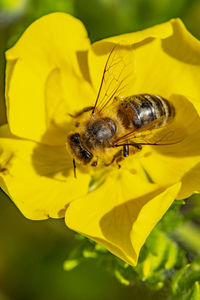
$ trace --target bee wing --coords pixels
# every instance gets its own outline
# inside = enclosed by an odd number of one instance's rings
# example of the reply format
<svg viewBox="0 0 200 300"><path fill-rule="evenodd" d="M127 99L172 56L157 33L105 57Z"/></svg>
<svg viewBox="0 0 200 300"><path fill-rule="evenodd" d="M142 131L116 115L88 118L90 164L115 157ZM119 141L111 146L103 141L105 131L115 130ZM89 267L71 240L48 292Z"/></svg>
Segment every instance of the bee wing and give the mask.
<svg viewBox="0 0 200 300"><path fill-rule="evenodd" d="M131 144L131 142L142 145L170 145L179 143L184 140L184 133L183 128L179 127L175 127L170 125L164 125L164 127L160 127L156 128L155 126L159 124L165 116L161 116L161 117L146 125L147 126L142 126L141 128L134 130L131 131L125 135L118 138L113 144L117 147L124 144Z"/></svg>
<svg viewBox="0 0 200 300"><path fill-rule="evenodd" d="M171 145L179 143L185 140L180 128L179 133L177 130L173 129L166 128L162 128L160 129L155 129L155 133L154 131L150 132L142 134L144 135L137 136L134 138L134 142L141 145Z"/></svg>
<svg viewBox="0 0 200 300"><path fill-rule="evenodd" d="M112 100L116 97L124 96L126 92L127 93L130 86L133 81L135 73L135 65L133 55L133 49L131 45L124 45L118 44L113 47L107 59L103 73L101 83L92 113L100 112L111 103Z"/></svg>

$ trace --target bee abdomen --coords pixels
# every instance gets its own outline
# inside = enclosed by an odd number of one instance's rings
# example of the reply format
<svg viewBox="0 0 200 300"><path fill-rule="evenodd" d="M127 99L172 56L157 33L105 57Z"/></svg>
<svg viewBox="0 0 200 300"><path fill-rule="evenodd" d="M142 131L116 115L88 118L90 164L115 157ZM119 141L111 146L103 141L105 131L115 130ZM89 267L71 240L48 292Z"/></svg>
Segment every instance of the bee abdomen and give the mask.
<svg viewBox="0 0 200 300"><path fill-rule="evenodd" d="M137 129L150 123L154 121L154 120L158 120L158 122L153 122L155 123L154 128L162 126L168 122L175 114L174 108L167 100L162 97L157 95L144 94L140 94L124 98L124 101L121 102L118 112L118 115L122 122L125 128L129 128L133 126L133 127ZM160 123L159 121L160 118Z"/></svg>

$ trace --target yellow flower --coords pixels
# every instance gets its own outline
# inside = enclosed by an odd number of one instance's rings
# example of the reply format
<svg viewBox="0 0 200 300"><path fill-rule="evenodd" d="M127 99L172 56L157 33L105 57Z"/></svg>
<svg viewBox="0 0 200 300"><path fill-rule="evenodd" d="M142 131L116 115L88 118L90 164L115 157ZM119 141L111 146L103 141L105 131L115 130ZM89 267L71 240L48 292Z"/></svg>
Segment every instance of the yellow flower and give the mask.
<svg viewBox="0 0 200 300"><path fill-rule="evenodd" d="M85 28L80 21L69 15L61 13L54 13L41 18L28 28L14 47L7 51L6 92L8 123L0 128L0 185L27 218L37 220L49 218L65 218L68 227L102 244L113 253L130 264L136 265L140 250L150 232L166 211L175 198L182 199L200 191L200 124L199 120L200 104L200 43L189 34L180 20L174 20L142 31L109 38L90 45ZM76 179L73 175L72 157L66 150L66 138L73 125L70 115L88 106L93 105L98 91L104 66L111 48L122 40L125 43L134 45L134 57L136 64L136 76L132 86L132 94L145 93L161 95L175 104L177 115L177 123L184 128L184 140L177 144L166 146L144 146L142 151L128 158L119 170L114 167L94 168L78 165Z"/></svg>

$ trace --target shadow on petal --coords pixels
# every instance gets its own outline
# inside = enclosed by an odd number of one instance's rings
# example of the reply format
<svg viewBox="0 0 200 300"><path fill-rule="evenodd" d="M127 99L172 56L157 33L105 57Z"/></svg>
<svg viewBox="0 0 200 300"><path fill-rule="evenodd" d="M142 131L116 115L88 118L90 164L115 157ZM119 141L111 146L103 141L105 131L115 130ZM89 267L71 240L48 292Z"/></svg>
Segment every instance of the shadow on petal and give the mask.
<svg viewBox="0 0 200 300"><path fill-rule="evenodd" d="M167 188L159 188L154 191L147 194L124 203L115 207L109 212L103 216L100 222L101 229L104 236L111 242L124 252L128 259L132 259L132 264L135 265L137 261L140 250L149 234L168 209L176 197L181 185L178 183Z"/></svg>
<svg viewBox="0 0 200 300"><path fill-rule="evenodd" d="M102 55L109 54L111 50L114 46L116 43L117 42L106 41L106 40L99 43L95 43L92 45L92 49L95 54L96 55L100 56ZM155 38L149 37L141 41L134 43L132 43L134 49L136 49L147 44L151 43L154 39ZM125 46L131 44L131 43L126 40L122 40L124 39L122 37L121 41L118 41L119 44L123 44Z"/></svg>
<svg viewBox="0 0 200 300"><path fill-rule="evenodd" d="M42 142L46 144L53 145L64 145L66 141L66 135L72 128L72 120L68 113L73 113L69 109L69 103L71 99L65 99L62 83L64 81L62 71L58 68L56 68L51 71L46 80L45 87L45 106L46 126L47 130L42 137Z"/></svg>
<svg viewBox="0 0 200 300"><path fill-rule="evenodd" d="M138 254L135 250L135 245L132 244L131 239L131 233L134 225L141 211L146 204L151 200L162 192L163 192L163 189L160 189L146 195L126 202L113 208L111 211L104 215L100 221L100 225L102 232L106 239L110 241L121 249L125 250L126 254L132 258L133 260L137 260ZM145 239L142 232L144 228L141 228L141 238L142 240L141 245L144 243ZM144 227L147 225L144 222ZM151 218L151 216L148 217ZM137 249L137 244L136 247Z"/></svg>
<svg viewBox="0 0 200 300"><path fill-rule="evenodd" d="M76 52L77 58L77 59L80 69L81 73L83 77L88 83L92 84L92 82L90 76L88 64L88 52L86 51L78 51Z"/></svg>
<svg viewBox="0 0 200 300"><path fill-rule="evenodd" d="M184 175L181 180L182 180L182 188L179 194L178 195L177 199L183 199L187 198L193 194L193 193L198 192L199 194L200 190L200 163L197 164L197 165L192 168L186 173Z"/></svg>
<svg viewBox="0 0 200 300"><path fill-rule="evenodd" d="M40 144L37 144L39 145L35 147L33 151L32 158L32 163L35 170L40 176L44 176L56 179L56 174L60 173L63 177L65 177L69 176L73 168L72 161L72 160L69 156L65 147L48 146Z"/></svg>
<svg viewBox="0 0 200 300"><path fill-rule="evenodd" d="M65 181L68 176L74 177L73 162L71 155L68 152L65 144L61 146L49 146L41 143L37 143L32 153L32 164L34 168L38 175L47 177L58 180ZM77 165L77 174L88 174L89 170L85 166ZM47 130L46 134L41 138L45 140L47 135L48 139L51 134ZM67 132L65 138L67 141Z"/></svg>
<svg viewBox="0 0 200 300"><path fill-rule="evenodd" d="M163 49L166 53L174 58L185 63L195 65L200 65L200 45L199 41L194 38L189 32L187 32L182 22L175 20L176 21L172 22L173 30L174 31L172 36L162 40L162 45Z"/></svg>
<svg viewBox="0 0 200 300"><path fill-rule="evenodd" d="M8 114L9 108L9 97L8 92L10 88L10 84L13 72L14 69L17 62L17 59L10 59L7 61L6 72L6 85L5 94L6 98L7 112Z"/></svg>

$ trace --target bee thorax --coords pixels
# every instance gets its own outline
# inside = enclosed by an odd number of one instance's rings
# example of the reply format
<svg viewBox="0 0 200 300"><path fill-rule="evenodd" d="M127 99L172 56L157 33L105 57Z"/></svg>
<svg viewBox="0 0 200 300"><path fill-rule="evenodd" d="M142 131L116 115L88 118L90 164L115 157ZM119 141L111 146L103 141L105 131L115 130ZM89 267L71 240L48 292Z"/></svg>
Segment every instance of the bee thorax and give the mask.
<svg viewBox="0 0 200 300"><path fill-rule="evenodd" d="M116 126L114 122L110 119L109 118L105 118L103 119L95 120L95 121L87 125L84 132L82 136L84 142L89 149L92 149L104 147L109 143L109 141L116 131Z"/></svg>

